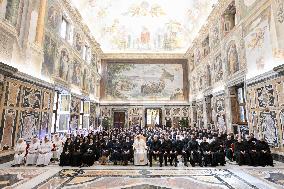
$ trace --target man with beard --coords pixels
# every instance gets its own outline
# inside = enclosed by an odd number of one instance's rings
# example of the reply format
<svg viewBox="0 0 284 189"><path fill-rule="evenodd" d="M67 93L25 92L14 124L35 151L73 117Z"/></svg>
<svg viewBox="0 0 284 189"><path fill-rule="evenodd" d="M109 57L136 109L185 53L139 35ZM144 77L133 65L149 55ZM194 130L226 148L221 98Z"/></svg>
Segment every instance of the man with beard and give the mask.
<svg viewBox="0 0 284 189"><path fill-rule="evenodd" d="M211 164L212 159L212 155L210 151L210 145L207 141L207 138L205 137L203 137L203 141L200 144L200 148L201 154L204 164L204 165L206 168L208 164Z"/></svg>
<svg viewBox="0 0 284 189"><path fill-rule="evenodd" d="M152 167L152 163L153 157L155 157L159 156L159 157L160 163L163 158L163 155L161 151L160 150L161 146L161 142L162 141L158 140L158 136L156 135L154 135L153 139L150 144L149 149L150 147L149 156L150 167ZM162 165L162 163L159 164Z"/></svg>

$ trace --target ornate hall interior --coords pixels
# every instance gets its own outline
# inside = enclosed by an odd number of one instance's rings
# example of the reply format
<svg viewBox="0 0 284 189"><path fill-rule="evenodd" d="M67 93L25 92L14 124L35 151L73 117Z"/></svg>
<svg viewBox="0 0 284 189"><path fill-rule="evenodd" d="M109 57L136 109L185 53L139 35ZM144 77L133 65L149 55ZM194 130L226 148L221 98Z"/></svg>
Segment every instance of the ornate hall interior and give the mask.
<svg viewBox="0 0 284 189"><path fill-rule="evenodd" d="M257 189L284 188L284 0L0 0L0 188L41 189L72 188L117 189L220 189L243 189L250 188Z"/></svg>

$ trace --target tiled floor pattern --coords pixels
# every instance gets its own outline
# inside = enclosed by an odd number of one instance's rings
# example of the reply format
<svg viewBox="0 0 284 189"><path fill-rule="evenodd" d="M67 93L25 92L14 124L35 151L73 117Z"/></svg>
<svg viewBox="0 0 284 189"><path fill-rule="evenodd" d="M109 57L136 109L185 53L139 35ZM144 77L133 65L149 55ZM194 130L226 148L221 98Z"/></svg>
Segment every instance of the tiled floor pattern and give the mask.
<svg viewBox="0 0 284 189"><path fill-rule="evenodd" d="M46 189L67 188L74 189L82 188L103 189L116 189L120 188L125 189L192 189L217 189L221 188L240 189L252 188L257 189L284 188L284 168L283 164L276 165L275 167L255 168L245 166L241 167L233 165L228 165L224 167L211 168L189 167L154 167L116 166L95 166L83 169L67 167L62 169L60 166L54 165L43 168L30 167L10 168L8 164L0 166L0 188L10 188L29 189L33 188Z"/></svg>

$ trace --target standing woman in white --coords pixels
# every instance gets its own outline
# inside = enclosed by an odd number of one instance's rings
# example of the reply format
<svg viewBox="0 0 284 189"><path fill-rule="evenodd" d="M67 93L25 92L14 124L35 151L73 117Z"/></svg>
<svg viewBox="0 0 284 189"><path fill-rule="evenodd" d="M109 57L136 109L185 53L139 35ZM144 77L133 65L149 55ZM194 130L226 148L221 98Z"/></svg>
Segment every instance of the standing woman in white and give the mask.
<svg viewBox="0 0 284 189"><path fill-rule="evenodd" d="M52 156L51 150L52 148L52 144L49 140L48 136L45 136L44 140L40 145L39 149L39 153L36 166L47 166L50 162L50 160Z"/></svg>
<svg viewBox="0 0 284 189"><path fill-rule="evenodd" d="M12 166L17 166L19 167L23 162L26 152L26 147L27 147L26 143L23 138L19 138L17 143L15 147L14 163Z"/></svg>
<svg viewBox="0 0 284 189"><path fill-rule="evenodd" d="M145 138L139 134L140 135L137 135L133 145L134 155L134 165L147 165L148 161L147 156L147 148Z"/></svg>
<svg viewBox="0 0 284 189"><path fill-rule="evenodd" d="M34 137L28 148L28 153L26 159L26 165L31 166L31 165L35 165L37 161L38 153L38 152L40 145L39 141L37 137Z"/></svg>

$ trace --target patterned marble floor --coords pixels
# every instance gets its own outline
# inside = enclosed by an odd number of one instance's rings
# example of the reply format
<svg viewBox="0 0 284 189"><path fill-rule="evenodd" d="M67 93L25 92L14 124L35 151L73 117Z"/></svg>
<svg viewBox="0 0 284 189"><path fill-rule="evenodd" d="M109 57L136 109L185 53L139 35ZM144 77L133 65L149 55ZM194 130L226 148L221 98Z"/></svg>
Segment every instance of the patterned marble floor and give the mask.
<svg viewBox="0 0 284 189"><path fill-rule="evenodd" d="M11 168L9 163L0 165L0 188L8 188L31 189L29 188L50 189L64 188L73 189L83 188L98 189L185 189L203 189L207 188L214 189L224 188L237 189L243 189L250 188L259 189L284 188L284 164L277 163L275 167L256 168L244 166L240 167L232 164L221 167L214 168L186 167L180 166L176 167L156 167L114 166L95 166L83 169L67 167L62 168L56 165L52 165L44 168L29 167Z"/></svg>

